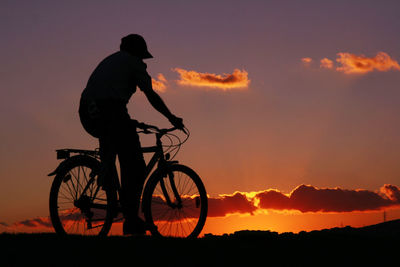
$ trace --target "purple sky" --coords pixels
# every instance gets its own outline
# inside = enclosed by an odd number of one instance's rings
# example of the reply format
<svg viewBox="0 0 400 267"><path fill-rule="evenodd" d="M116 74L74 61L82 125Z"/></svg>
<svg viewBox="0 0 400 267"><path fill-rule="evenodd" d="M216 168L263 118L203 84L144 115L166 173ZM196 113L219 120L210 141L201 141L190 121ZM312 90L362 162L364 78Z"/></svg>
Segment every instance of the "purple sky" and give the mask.
<svg viewBox="0 0 400 267"><path fill-rule="evenodd" d="M287 193L302 183L320 187L360 188L377 190L384 184L400 185L400 89L400 74L398 70L374 71L356 76L318 67L320 58L329 58L336 64L337 53L342 52L373 58L380 51L387 53L393 60L400 61L400 17L400 1L269 1L203 1L0 1L0 60L0 78L0 221L9 223L29 217L48 215L47 204L51 181L46 175L57 166L54 149L68 147L95 149L96 141L84 132L76 115L79 98L90 74L101 59L118 49L121 37L130 33L142 34L155 58L147 61L149 73L155 77L161 72L168 80L166 92L160 94L173 112L182 117L193 134L177 158L200 173L211 195L241 191L247 192L275 188ZM247 89L225 91L177 85L179 77L174 68L221 75L233 73L234 69L247 70L250 83ZM168 126L168 122L152 109L140 93L134 96L129 105L130 114L139 120ZM300 60L305 57L313 58L311 66L305 66Z"/></svg>

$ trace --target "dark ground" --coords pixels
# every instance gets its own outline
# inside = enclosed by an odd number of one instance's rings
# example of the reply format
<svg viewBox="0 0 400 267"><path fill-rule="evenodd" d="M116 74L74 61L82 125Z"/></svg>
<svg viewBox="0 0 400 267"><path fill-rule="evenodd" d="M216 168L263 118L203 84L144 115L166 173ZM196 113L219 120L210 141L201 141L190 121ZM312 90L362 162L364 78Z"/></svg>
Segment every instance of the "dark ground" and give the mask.
<svg viewBox="0 0 400 267"><path fill-rule="evenodd" d="M400 238L400 219L380 224L361 228L344 227L318 231L280 234L267 231L240 231L233 234L220 236L208 235L202 238L191 240L167 238L163 239L158 239L151 237L129 237L113 236L104 238L75 236L63 238L53 234L0 234L0 266L123 266L266 266L399 266Z"/></svg>

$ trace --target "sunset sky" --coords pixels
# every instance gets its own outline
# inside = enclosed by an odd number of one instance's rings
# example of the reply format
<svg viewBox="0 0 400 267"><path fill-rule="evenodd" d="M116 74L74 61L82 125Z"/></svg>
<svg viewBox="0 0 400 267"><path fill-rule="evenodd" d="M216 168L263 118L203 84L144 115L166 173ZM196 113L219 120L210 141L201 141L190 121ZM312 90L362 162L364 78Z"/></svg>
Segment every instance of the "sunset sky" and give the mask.
<svg viewBox="0 0 400 267"><path fill-rule="evenodd" d="M48 230L48 198L52 179L47 176L58 164L54 150L60 148L95 149L98 142L83 130L77 112L80 95L92 71L103 58L118 50L121 37L131 33L141 33L155 59L146 60L153 84L172 112L183 118L192 135L177 156L181 163L191 166L202 177L210 197L209 216L203 233L223 234L245 229L295 232L349 225L360 226L382 222L384 209L388 220L400 218L400 16L400 1L372 1L364 0L306 1L207 1L5 1L0 1L0 123L0 231L28 231ZM131 116L138 120L167 127L169 122L153 109L138 89L128 105Z"/></svg>

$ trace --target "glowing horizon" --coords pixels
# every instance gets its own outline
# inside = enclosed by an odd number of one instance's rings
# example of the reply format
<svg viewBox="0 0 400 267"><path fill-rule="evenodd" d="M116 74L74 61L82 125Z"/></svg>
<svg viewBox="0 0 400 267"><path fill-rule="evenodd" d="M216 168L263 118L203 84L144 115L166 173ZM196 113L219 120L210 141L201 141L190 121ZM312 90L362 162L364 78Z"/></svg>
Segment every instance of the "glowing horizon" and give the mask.
<svg viewBox="0 0 400 267"><path fill-rule="evenodd" d="M389 210L400 211L400 189L396 186L386 184L377 191L372 191L361 189L352 190L337 188L316 188L312 186L299 185L289 193L282 193L275 189L270 189L254 192L235 192L231 194L221 194L215 197L209 196L209 209L207 219L215 218L219 220L234 216L246 217L247 216L267 215L272 213L290 216L299 216L306 214L334 214L336 215L346 213L347 215L361 213L369 213L371 214ZM16 222L10 225L0 221L0 226L10 232L17 232L21 229L29 229L33 232L39 231L52 232L53 228L49 217L38 217ZM83 220L79 215L75 217L68 216L72 224L74 220ZM122 226L114 226L114 228L119 228ZM115 224L122 223L117 221Z"/></svg>

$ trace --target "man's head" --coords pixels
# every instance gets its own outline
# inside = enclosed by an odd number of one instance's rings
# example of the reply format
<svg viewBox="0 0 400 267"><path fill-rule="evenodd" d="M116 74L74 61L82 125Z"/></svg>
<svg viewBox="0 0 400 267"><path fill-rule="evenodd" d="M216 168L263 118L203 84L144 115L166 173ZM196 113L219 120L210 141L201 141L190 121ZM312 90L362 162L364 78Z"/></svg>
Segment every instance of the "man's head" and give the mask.
<svg viewBox="0 0 400 267"><path fill-rule="evenodd" d="M147 49L147 46L145 41L143 37L137 34L129 34L121 39L120 49L121 51L125 51L140 58L144 59L149 58L153 58L153 57L149 52Z"/></svg>

